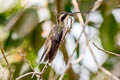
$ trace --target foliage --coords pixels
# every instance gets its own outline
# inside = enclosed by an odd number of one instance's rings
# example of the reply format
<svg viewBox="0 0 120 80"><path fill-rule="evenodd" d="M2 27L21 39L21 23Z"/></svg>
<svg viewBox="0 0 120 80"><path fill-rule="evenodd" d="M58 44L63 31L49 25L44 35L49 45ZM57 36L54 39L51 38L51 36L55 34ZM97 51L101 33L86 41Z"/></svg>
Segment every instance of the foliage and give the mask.
<svg viewBox="0 0 120 80"><path fill-rule="evenodd" d="M7 65L4 60L0 51L0 80L8 80L8 75L13 75L12 76L11 80L14 80L21 75L32 71L37 67L38 62L40 58L40 52L44 44L46 35L47 34L48 36L49 30L47 30L52 28L53 27L49 27L56 23L56 19L55 8L60 9L56 11L62 12L60 11L73 12L74 8L71 0L55 0L57 1L51 0L44 0L46 1L45 5L38 4L40 5L35 4L31 6L30 2L28 2L28 4L24 6L21 4L26 0L19 0L13 8L4 12L0 13L0 41L3 45L4 50L7 58L13 70L12 74L9 74L7 67ZM118 8L120 2L119 0L113 1L115 0L108 1L110 0L105 0L97 11L99 12L103 19L103 21L100 25L100 27L96 27L97 22L96 24L94 21L90 21L88 25L88 29L91 26L99 31L99 35L98 36L103 47L106 50L118 53L120 53L120 42L120 24L116 19L112 11L116 9L120 9L119 6ZM120 61L117 57L112 55L108 55L108 59L104 62L103 67L107 68L109 71L113 71L116 65ZM81 11L90 11L93 6L96 0L78 0L79 7ZM49 66L45 72L42 76L43 80L54 80L54 76L55 78L57 74L58 75L57 79L60 77L53 67ZM79 72L75 72L74 68L73 67L69 69L65 75L63 80L72 80L79 79L80 71L82 69L77 68ZM65 63L66 65L69 57L69 51L68 51L66 46L67 40L64 40L64 42L61 46L60 50L63 54ZM76 57L77 59L80 55L82 44L81 46L81 42L78 47L76 49ZM22 80L37 80L37 77L35 76L31 79L32 74L21 79ZM91 80L98 78L97 74L88 69L91 73ZM40 15L43 14L47 14L51 14L46 16L48 17L46 18L41 21L41 19ZM46 21L50 21L52 23L51 24L47 26L50 28L47 28L43 25ZM70 32L68 34L72 37L74 41L77 41L76 37ZM43 9L48 10L48 13L46 12L38 12ZM6 79L4 79L4 77L1 71L5 71ZM44 64L40 64L39 70L41 70L42 69ZM80 67L85 67L81 64L83 63L78 63L79 68ZM86 15L88 14L83 14L85 21L86 19ZM75 15L75 22L73 23L77 22L78 24L78 21ZM109 77L105 75L103 75L107 78L103 80L107 80ZM98 73L102 74L99 70ZM61 5L56 5L59 3ZM28 61L26 63L25 59L26 60ZM115 4L112 3L115 2ZM41 17L44 18L44 16Z"/></svg>

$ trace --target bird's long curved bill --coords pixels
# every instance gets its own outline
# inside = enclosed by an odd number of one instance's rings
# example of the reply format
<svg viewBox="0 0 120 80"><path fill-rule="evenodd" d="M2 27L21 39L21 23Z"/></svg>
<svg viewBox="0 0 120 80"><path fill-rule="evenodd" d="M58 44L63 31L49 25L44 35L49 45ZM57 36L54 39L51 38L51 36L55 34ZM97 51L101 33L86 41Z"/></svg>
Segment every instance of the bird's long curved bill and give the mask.
<svg viewBox="0 0 120 80"><path fill-rule="evenodd" d="M82 11L78 12L68 13L70 16L78 13L91 13L93 11Z"/></svg>
<svg viewBox="0 0 120 80"><path fill-rule="evenodd" d="M91 13L93 11L81 11L77 12L71 12L73 13L65 12L60 12L56 15L63 14L67 14L71 16L78 13Z"/></svg>

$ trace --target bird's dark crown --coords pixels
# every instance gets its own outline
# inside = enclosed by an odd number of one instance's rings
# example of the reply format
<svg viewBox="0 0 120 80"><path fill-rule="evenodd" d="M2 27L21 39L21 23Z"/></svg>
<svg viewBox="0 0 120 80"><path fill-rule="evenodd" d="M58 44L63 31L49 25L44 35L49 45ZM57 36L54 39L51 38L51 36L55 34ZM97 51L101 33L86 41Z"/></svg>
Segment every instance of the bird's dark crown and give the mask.
<svg viewBox="0 0 120 80"><path fill-rule="evenodd" d="M68 16L69 16L67 12L63 12L65 13L62 12L58 14L57 15L57 21L58 23L63 22L64 22L64 21L67 17Z"/></svg>
<svg viewBox="0 0 120 80"><path fill-rule="evenodd" d="M78 12L74 12L72 13L66 12L59 12L57 15L57 21L58 23L63 22L64 22L65 19L69 16L71 16L78 13L90 13L92 11L82 11Z"/></svg>

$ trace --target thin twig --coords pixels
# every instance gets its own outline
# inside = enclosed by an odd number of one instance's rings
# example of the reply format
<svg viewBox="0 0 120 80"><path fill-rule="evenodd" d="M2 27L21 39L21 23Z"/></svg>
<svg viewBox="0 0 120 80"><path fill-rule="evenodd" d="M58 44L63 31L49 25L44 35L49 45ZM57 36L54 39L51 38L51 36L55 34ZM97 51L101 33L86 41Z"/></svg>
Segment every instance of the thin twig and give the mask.
<svg viewBox="0 0 120 80"><path fill-rule="evenodd" d="M33 72L34 70L32 66L26 58L25 55L25 53L16 52L23 58L23 59L30 67L32 70Z"/></svg>
<svg viewBox="0 0 120 80"><path fill-rule="evenodd" d="M71 64L76 64L80 62L83 58L85 55L86 54L82 54Z"/></svg>
<svg viewBox="0 0 120 80"><path fill-rule="evenodd" d="M3 47L0 41L0 49L4 59L5 59L5 61L7 64L9 72L9 75L8 80L11 80L12 74L13 72L11 67L5 55Z"/></svg>
<svg viewBox="0 0 120 80"><path fill-rule="evenodd" d="M34 70L34 69L27 59L26 60L25 53L21 54L20 52L16 52L21 55L23 59L30 67L34 73L35 75L36 73ZM41 78L39 77L41 76L37 76L36 74L37 79ZM31 73L26 73L28 74L32 73L30 72ZM23 75L24 75L24 74L23 73Z"/></svg>
<svg viewBox="0 0 120 80"><path fill-rule="evenodd" d="M34 73L35 72L29 72L27 73L26 73L16 78L16 80L19 80L24 77L30 75ZM39 75L39 73L37 71L35 74Z"/></svg>
<svg viewBox="0 0 120 80"><path fill-rule="evenodd" d="M6 57L10 56L12 54L5 54ZM1 56L0 56L0 61L5 57Z"/></svg>
<svg viewBox="0 0 120 80"><path fill-rule="evenodd" d="M38 80L40 80L43 73L45 72L49 65L48 61L47 64L46 63L42 70L39 74L39 76ZM33 78L36 72L36 71L39 67L39 65L38 65L31 78Z"/></svg>
<svg viewBox="0 0 120 80"><path fill-rule="evenodd" d="M95 62L98 68L101 66L98 64L98 63L94 53L91 47L90 47L88 38L86 34L85 33L86 41L87 45L90 51Z"/></svg>
<svg viewBox="0 0 120 80"><path fill-rule="evenodd" d="M68 62L65 70L63 73L63 75L62 73L59 79L60 80L62 80L64 76L67 71L72 65L72 64L69 60ZM77 60L77 62L76 60L73 64L77 64L78 63L83 59L84 55L85 54L81 54Z"/></svg>
<svg viewBox="0 0 120 80"><path fill-rule="evenodd" d="M40 74L40 78L44 72L45 72L49 65L49 63L45 64L45 65L42 70Z"/></svg>
<svg viewBox="0 0 120 80"><path fill-rule="evenodd" d="M105 50L100 48L93 42L93 44L97 49L106 53L114 55L118 57L119 59L120 57L120 55L116 53Z"/></svg>
<svg viewBox="0 0 120 80"><path fill-rule="evenodd" d="M111 77L115 80L120 80L118 77L114 76L111 72L106 69L102 67L99 67L101 71L105 73L107 75Z"/></svg>
<svg viewBox="0 0 120 80"><path fill-rule="evenodd" d="M61 74L59 80L62 80L64 76L67 71L71 66L71 63L70 63L68 64L67 64L66 68L63 74Z"/></svg>

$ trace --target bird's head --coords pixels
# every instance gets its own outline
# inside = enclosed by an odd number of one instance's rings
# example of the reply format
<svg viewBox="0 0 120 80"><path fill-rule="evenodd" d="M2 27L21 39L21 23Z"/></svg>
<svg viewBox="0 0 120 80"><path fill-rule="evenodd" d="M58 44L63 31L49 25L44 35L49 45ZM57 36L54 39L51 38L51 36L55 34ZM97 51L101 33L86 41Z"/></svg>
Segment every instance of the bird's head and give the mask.
<svg viewBox="0 0 120 80"><path fill-rule="evenodd" d="M69 15L67 12L61 12L57 14L57 19L56 19L58 24L63 25L67 24Z"/></svg>
<svg viewBox="0 0 120 80"><path fill-rule="evenodd" d="M90 11L83 11L79 12L75 12L71 13L65 12L61 12L57 14L57 18L56 21L57 19L57 24L63 25L67 25L68 24L68 20L69 16L73 16L74 14L81 13L90 13Z"/></svg>

